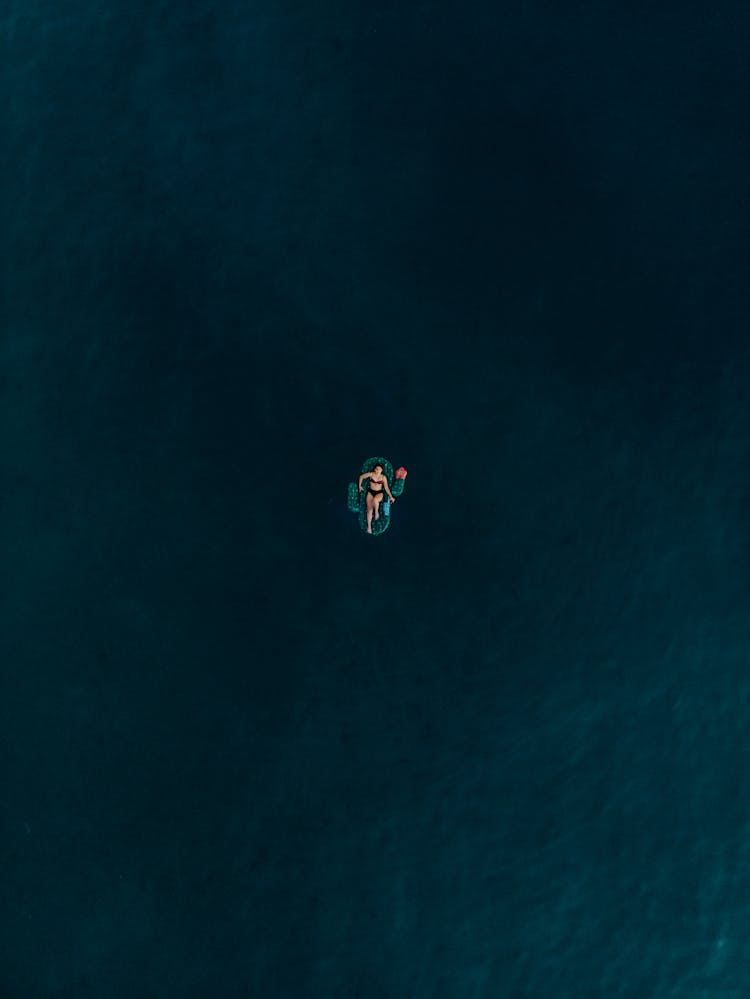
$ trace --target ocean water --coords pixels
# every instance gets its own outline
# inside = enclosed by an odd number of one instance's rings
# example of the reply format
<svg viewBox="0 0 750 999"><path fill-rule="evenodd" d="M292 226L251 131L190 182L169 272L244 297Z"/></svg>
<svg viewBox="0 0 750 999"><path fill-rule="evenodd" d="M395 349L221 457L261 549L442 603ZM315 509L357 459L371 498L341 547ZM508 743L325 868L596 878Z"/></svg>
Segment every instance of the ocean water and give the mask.
<svg viewBox="0 0 750 999"><path fill-rule="evenodd" d="M104 3L7 0L0 17L4 54L0 330L2 859L0 993L9 999L196 997L295 999L743 999L750 994L750 422L748 416L748 6L740 3L582 3L434 4ZM368 538L345 507L347 485L375 453L410 472L387 533Z"/></svg>

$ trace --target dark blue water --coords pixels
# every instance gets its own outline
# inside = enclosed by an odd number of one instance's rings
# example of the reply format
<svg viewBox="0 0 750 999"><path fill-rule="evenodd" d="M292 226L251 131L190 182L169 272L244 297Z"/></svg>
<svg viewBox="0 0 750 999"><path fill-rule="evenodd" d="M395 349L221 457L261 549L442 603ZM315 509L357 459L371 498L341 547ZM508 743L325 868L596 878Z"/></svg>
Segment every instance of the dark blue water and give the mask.
<svg viewBox="0 0 750 999"><path fill-rule="evenodd" d="M748 252L750 147L746 4L512 2L502 6L158 2L123 5L9 0L4 9L0 406L2 519L0 992L11 999L154 997L301 999L736 999L750 995L750 477ZM346 487L370 454L410 470L387 533L367 538L346 508Z"/></svg>

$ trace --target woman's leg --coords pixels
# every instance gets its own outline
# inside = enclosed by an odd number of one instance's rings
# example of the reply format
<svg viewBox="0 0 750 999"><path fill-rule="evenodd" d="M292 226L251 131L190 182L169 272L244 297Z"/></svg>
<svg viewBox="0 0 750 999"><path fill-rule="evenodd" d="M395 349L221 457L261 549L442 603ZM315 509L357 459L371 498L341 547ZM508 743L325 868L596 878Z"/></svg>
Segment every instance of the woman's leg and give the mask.
<svg viewBox="0 0 750 999"><path fill-rule="evenodd" d="M366 495L367 517L367 532L372 534L372 526L371 528L373 513L373 498L371 494L368 489Z"/></svg>
<svg viewBox="0 0 750 999"><path fill-rule="evenodd" d="M383 497L382 491L381 493L374 497L373 496L374 514L374 519L377 520L379 519L379 506L382 501Z"/></svg>

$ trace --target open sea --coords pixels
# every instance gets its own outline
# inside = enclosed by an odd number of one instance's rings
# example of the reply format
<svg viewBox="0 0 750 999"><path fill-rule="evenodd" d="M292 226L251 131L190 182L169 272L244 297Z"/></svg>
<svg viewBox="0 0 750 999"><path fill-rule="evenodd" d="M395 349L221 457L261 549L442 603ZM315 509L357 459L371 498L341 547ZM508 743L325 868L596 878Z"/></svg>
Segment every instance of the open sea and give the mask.
<svg viewBox="0 0 750 999"><path fill-rule="evenodd" d="M750 972L750 6L740 0L429 2L209 0L4 0L0 23L0 997L16 999L749 999ZM409 470L386 532L370 538L347 508L347 488L372 455Z"/></svg>

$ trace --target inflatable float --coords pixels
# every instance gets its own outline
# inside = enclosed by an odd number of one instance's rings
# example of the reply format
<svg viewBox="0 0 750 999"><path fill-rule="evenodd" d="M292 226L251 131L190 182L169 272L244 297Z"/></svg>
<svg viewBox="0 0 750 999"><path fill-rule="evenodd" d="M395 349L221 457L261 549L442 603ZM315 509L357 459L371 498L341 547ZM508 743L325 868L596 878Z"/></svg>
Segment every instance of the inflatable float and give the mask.
<svg viewBox="0 0 750 999"><path fill-rule="evenodd" d="M392 465L387 459L380 457L373 457L366 460L361 467L361 473L369 473L379 464L383 469L383 473L387 479L394 499L398 497L403 493L407 471L404 467L400 467L394 472ZM365 479L362 492L359 492L358 482L350 482L348 486L348 509L353 513L358 514L359 526L367 534L367 507L366 503L367 483ZM376 536L386 531L390 525L391 517L391 503L386 493L384 500L380 503L378 520L372 519L372 535Z"/></svg>

